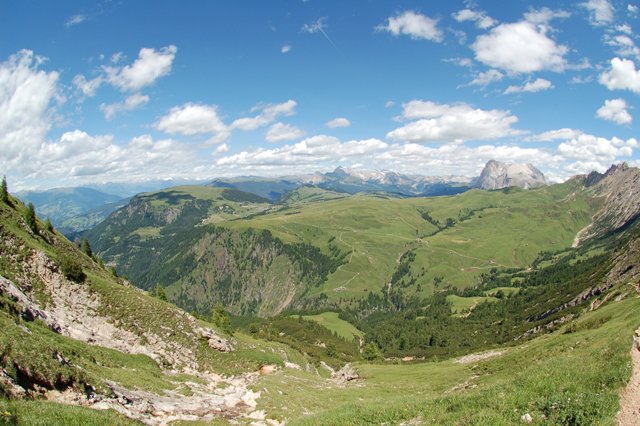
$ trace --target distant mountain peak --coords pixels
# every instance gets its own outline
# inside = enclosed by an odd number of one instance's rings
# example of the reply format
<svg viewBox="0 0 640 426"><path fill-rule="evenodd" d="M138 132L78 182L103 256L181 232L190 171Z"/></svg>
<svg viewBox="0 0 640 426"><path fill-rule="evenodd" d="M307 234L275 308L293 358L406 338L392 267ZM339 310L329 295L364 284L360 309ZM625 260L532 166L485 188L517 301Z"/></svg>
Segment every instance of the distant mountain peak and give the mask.
<svg viewBox="0 0 640 426"><path fill-rule="evenodd" d="M530 163L504 163L492 159L487 162L480 176L475 183L475 187L482 189L489 190L500 189L513 186L528 189L544 186L548 184L547 180L543 173Z"/></svg>

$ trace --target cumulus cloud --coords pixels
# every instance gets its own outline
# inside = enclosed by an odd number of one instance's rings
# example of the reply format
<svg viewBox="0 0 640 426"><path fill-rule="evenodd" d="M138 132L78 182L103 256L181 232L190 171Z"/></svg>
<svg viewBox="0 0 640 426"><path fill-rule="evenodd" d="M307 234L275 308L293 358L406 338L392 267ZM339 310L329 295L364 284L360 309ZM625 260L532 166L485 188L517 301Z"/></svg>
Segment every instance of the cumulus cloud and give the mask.
<svg viewBox="0 0 640 426"><path fill-rule="evenodd" d="M633 39L629 35L623 34L614 35L610 34L606 34L604 38L604 42L608 45L613 47L618 55L625 57L640 58L640 48L637 47Z"/></svg>
<svg viewBox="0 0 640 426"><path fill-rule="evenodd" d="M283 45L281 48L281 53L287 53L291 51L292 47L291 45Z"/></svg>
<svg viewBox="0 0 640 426"><path fill-rule="evenodd" d="M553 86L551 82L542 78L538 78L533 81L528 81L524 84L520 86L510 85L504 92L504 94L509 94L525 92L536 92L548 90L552 88Z"/></svg>
<svg viewBox="0 0 640 426"><path fill-rule="evenodd" d="M295 108L297 104L295 101L291 99L283 103L275 104L260 104L253 107L251 111L254 112L259 112L259 114L253 117L246 117L237 119L231 124L231 128L247 131L251 131L270 124L274 122L279 116L290 116L295 114Z"/></svg>
<svg viewBox="0 0 640 426"><path fill-rule="evenodd" d="M77 75L73 78L72 82L76 89L81 92L84 96L88 97L92 97L96 95L97 91L104 81L102 76L95 77L94 79L89 80L83 75Z"/></svg>
<svg viewBox="0 0 640 426"><path fill-rule="evenodd" d="M407 35L413 39L421 39L439 42L443 41L443 32L437 27L438 21L427 16L413 11L406 11L401 14L387 18L387 24L376 27L377 31L385 31L389 32L395 36L403 35Z"/></svg>
<svg viewBox="0 0 640 426"><path fill-rule="evenodd" d="M32 167L21 169L23 184L46 181L53 185L77 185L84 182L108 182L137 181L162 178L167 176L182 177L194 176L194 165L198 163L197 152L191 146L168 139L155 141L150 135L139 136L122 145L115 143L112 135L102 135L92 136L78 129L64 133L58 140L42 144L38 152L30 158Z"/></svg>
<svg viewBox="0 0 640 426"><path fill-rule="evenodd" d="M139 52L138 58L133 64L122 67L114 67L110 66L104 67L106 81L123 91L137 91L145 87L153 84L158 79L168 74L171 70L174 59L177 52L177 47L173 45L169 45L158 50L151 48L142 48Z"/></svg>
<svg viewBox="0 0 640 426"><path fill-rule="evenodd" d="M202 134L213 134L219 136L221 142L228 137L229 131L227 127L220 118L218 114L218 107L214 105L208 105L188 103L181 106L177 106L172 108L169 113L159 119L154 125L156 129L169 134L179 134L187 136Z"/></svg>
<svg viewBox="0 0 640 426"><path fill-rule="evenodd" d="M546 70L561 72L566 68L567 63L564 57L568 50L566 46L558 44L547 36L545 27L536 25L527 21L504 24L496 26L487 34L479 36L471 46L475 54L476 60L494 68L498 68L514 74L523 73L529 73Z"/></svg>
<svg viewBox="0 0 640 426"><path fill-rule="evenodd" d="M640 93L640 70L636 70L635 63L631 60L615 57L610 61L611 67L610 69L603 72L599 78L599 82L604 85L610 90L629 90L636 93Z"/></svg>
<svg viewBox="0 0 640 426"><path fill-rule="evenodd" d="M228 152L230 149L230 147L225 143L218 145L216 149L214 151L215 154L222 154Z"/></svg>
<svg viewBox="0 0 640 426"><path fill-rule="evenodd" d="M109 120L113 118L118 114L122 112L130 111L139 107L149 102L149 97L140 93L136 93L126 98L124 102L120 102L111 104L102 103L99 108L103 113L106 119Z"/></svg>
<svg viewBox="0 0 640 426"><path fill-rule="evenodd" d="M483 110L464 103L450 105L446 104L438 104L430 101L414 100L403 105L402 120L415 120L388 133L386 138L410 142L444 142L459 143L471 140L482 140L499 138L521 133L512 127L519 119L506 110Z"/></svg>
<svg viewBox="0 0 640 426"><path fill-rule="evenodd" d="M544 142L560 140L567 140L576 138L584 133L578 129L564 128L560 129L552 130L544 132L540 134L527 137L524 141L539 141Z"/></svg>
<svg viewBox="0 0 640 426"><path fill-rule="evenodd" d="M291 125L278 122L271 126L266 135L266 140L272 143L292 140L297 139L303 137L305 133L301 130Z"/></svg>
<svg viewBox="0 0 640 426"><path fill-rule="evenodd" d="M623 158L627 158L633 156L633 149L638 147L638 143L636 139L623 140L615 137L608 139L587 134L583 134L558 145L558 152L565 160L574 160L575 162L567 167L567 170L578 173L584 173L593 170L597 170L601 171L605 170L613 163Z"/></svg>
<svg viewBox="0 0 640 426"><path fill-rule="evenodd" d="M0 157L0 169L7 171L25 162L41 144L50 128L51 123L49 110L54 103L58 95L58 81L59 75L56 71L47 72L39 69L45 59L36 55L31 50L22 50L10 56L7 61L0 63L0 146L2 150Z"/></svg>
<svg viewBox="0 0 640 426"><path fill-rule="evenodd" d="M625 100L620 98L616 99L606 100L603 106L597 110L596 115L599 118L617 123L623 125L632 123L632 117L628 110L628 106Z"/></svg>
<svg viewBox="0 0 640 426"><path fill-rule="evenodd" d="M504 74L499 71L494 69L490 69L490 70L476 74L475 78L468 84L472 85L484 87L490 84L501 80L504 78Z"/></svg>
<svg viewBox="0 0 640 426"><path fill-rule="evenodd" d="M477 27L481 29L486 29L491 27L495 25L496 21L490 17L483 11L478 11L466 8L461 10L457 12L452 15L455 20L459 22L474 21Z"/></svg>
<svg viewBox="0 0 640 426"><path fill-rule="evenodd" d="M627 13L632 17L636 17L639 9L637 5L632 4L628 4L627 7Z"/></svg>
<svg viewBox="0 0 640 426"><path fill-rule="evenodd" d="M338 117L327 122L326 126L330 128L340 128L349 127L351 126L351 122L346 118L342 117Z"/></svg>
<svg viewBox="0 0 640 426"><path fill-rule="evenodd" d="M614 17L614 8L608 0L590 0L581 4L581 6L588 10L589 14L589 19L592 25L597 26L601 26L613 23Z"/></svg>

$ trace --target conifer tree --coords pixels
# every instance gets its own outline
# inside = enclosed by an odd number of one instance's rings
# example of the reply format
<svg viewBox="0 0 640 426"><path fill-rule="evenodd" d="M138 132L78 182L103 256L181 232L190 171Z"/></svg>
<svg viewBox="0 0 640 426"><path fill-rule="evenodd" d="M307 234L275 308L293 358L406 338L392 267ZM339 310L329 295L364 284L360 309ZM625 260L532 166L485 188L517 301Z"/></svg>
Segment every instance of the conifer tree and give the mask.
<svg viewBox="0 0 640 426"><path fill-rule="evenodd" d="M8 188L7 187L6 176L4 176L0 187L0 201L8 204L9 200Z"/></svg>
<svg viewBox="0 0 640 426"><path fill-rule="evenodd" d="M88 239L85 237L82 242L82 246L81 249L83 253L92 258L93 257L92 250L89 243Z"/></svg>
<svg viewBox="0 0 640 426"><path fill-rule="evenodd" d="M36 217L34 204L30 202L28 205L27 210L25 214L25 220L30 229L35 233L39 232L38 231L38 227Z"/></svg>
<svg viewBox="0 0 640 426"><path fill-rule="evenodd" d="M47 218L45 222L45 229L50 232L53 232L54 230L54 228L49 218Z"/></svg>

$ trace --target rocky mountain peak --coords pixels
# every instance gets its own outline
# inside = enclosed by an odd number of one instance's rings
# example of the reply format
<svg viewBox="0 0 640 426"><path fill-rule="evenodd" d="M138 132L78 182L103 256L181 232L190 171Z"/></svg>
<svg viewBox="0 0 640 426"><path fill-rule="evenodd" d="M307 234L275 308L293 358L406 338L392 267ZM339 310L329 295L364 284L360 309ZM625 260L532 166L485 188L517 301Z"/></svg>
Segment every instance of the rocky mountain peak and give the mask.
<svg viewBox="0 0 640 426"><path fill-rule="evenodd" d="M500 189L513 186L529 189L547 185L547 181L543 173L531 164L509 163L504 163L494 160L489 160L485 166L480 176L476 181L474 186L481 189L490 190Z"/></svg>

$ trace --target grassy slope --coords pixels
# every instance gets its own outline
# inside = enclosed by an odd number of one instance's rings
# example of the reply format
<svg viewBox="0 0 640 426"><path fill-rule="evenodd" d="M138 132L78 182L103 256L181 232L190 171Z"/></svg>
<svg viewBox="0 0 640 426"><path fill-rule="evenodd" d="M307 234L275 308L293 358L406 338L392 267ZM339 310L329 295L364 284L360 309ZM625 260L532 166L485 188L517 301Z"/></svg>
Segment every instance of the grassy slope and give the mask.
<svg viewBox="0 0 640 426"><path fill-rule="evenodd" d="M364 333L350 323L339 318L338 313L334 312L325 312L320 314L303 316L303 319L312 320L327 328L331 331L336 333L341 337L350 341L355 337L364 337Z"/></svg>
<svg viewBox="0 0 640 426"><path fill-rule="evenodd" d="M268 229L277 237L288 242L308 242L328 252L331 243L350 254L347 258L348 262L331 275L325 284L311 291L309 295L323 292L333 299L366 296L368 291L379 291L386 285L396 267L399 257L408 250L414 249L417 256L411 267L413 275L420 286L422 297L432 293L436 276L442 278L441 286L450 285L463 287L474 284L478 275L494 267L526 267L541 250L555 250L570 246L576 233L589 222L595 207L580 195L577 181L530 191L515 190L490 192L475 190L460 195L447 197L400 199L375 195L361 195L298 206L294 210L277 212L243 220L228 222L222 225L238 229L254 228ZM471 217L433 235L437 228L420 216L420 211L426 211L443 225L448 217L458 220L463 208L476 211Z"/></svg>
<svg viewBox="0 0 640 426"><path fill-rule="evenodd" d="M547 424L615 424L614 418L618 408L618 391L630 375L629 349L633 332L640 324L640 298L631 296L624 301L612 303L595 312L583 315L574 325L576 332L565 333L566 327L522 345L505 349L503 355L466 364L457 363L453 360L405 365L382 365L360 364L356 367L365 379L345 386L331 386L306 373L288 371L264 379L259 385L270 390L259 401L259 407L270 407L271 412L282 412L280 419L288 419L290 424L318 425L395 424L416 419L428 424L517 424L524 413L531 413L536 423L542 423L542 414L548 418Z"/></svg>

